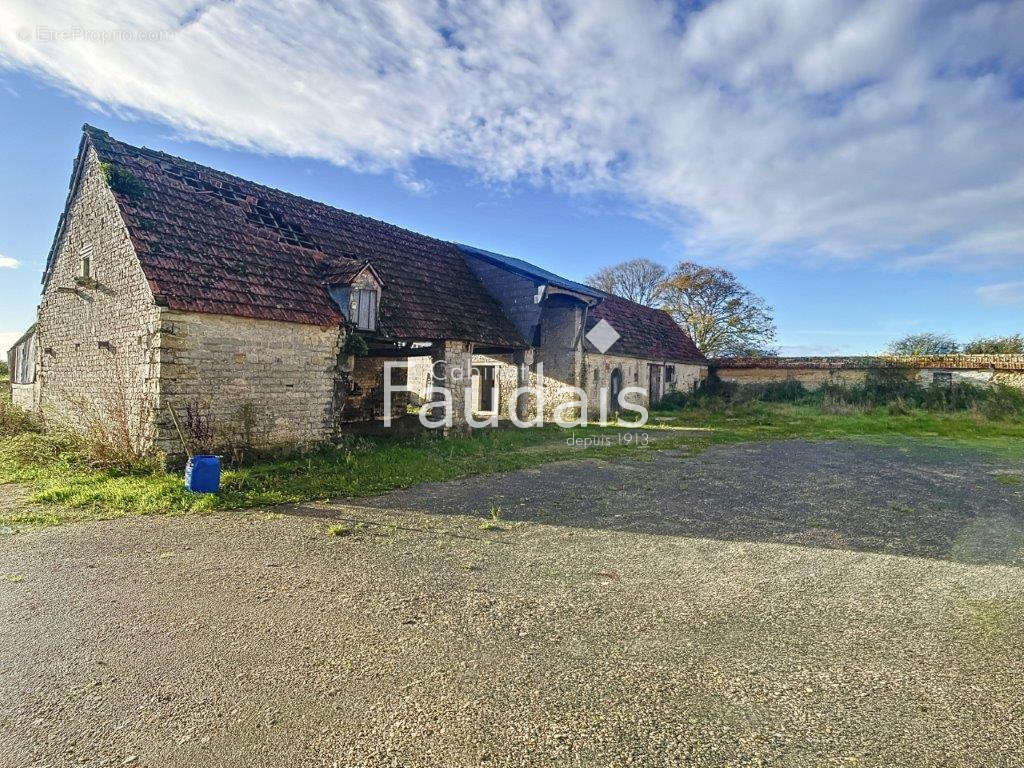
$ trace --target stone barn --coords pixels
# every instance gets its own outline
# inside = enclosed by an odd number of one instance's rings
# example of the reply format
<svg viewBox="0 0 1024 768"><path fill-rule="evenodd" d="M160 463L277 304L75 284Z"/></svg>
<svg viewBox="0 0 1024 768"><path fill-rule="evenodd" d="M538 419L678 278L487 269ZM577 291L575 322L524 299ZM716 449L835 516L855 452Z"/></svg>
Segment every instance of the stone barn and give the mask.
<svg viewBox="0 0 1024 768"><path fill-rule="evenodd" d="M199 413L213 427L215 447L241 441L254 448L299 448L326 442L383 420L385 361L410 363L392 373L394 386L410 384L411 393L393 398L392 415L399 419L432 381L450 386L459 401L464 381L473 382L471 410L496 411L516 387L534 382L544 387L546 411L562 400L566 385L583 386L588 392L632 386L643 387L648 402L672 390L691 387L707 373L707 361L667 314L601 293L518 260L440 240L267 187L163 153L122 143L100 130L85 125L66 204L45 266L41 299L30 343L19 346L19 401L79 429L119 418L149 450L181 453L177 430L184 419ZM598 351L587 337L602 320L614 329L614 343ZM461 400L453 408L456 429L465 425ZM518 403L523 416L538 405L524 398Z"/></svg>

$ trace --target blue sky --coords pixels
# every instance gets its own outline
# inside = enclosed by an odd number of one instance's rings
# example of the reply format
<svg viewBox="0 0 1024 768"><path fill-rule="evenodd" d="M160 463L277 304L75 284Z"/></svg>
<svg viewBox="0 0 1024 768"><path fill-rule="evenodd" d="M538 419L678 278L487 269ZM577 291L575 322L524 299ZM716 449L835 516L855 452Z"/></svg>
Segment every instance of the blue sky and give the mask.
<svg viewBox="0 0 1024 768"><path fill-rule="evenodd" d="M727 0L687 7L627 0L612 4L556 3L339 4L123 2L64 4L10 0L0 10L0 155L6 169L0 190L0 347L33 320L42 265L64 200L81 124L89 122L122 138L429 234L505 252L579 280L604 265L641 255L669 265L682 258L728 267L775 308L781 350L789 354L872 353L903 333L936 330L967 338L1024 330L1024 101L1024 2L766 2L755 6Z"/></svg>

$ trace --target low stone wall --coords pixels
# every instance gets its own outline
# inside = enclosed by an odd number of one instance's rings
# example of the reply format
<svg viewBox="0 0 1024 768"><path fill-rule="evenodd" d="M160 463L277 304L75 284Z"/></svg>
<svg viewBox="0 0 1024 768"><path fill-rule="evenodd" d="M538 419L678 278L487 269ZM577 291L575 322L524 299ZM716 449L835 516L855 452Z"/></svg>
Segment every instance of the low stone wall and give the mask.
<svg viewBox="0 0 1024 768"><path fill-rule="evenodd" d="M1024 388L1024 355L945 355L912 357L898 356L800 357L756 358L721 358L711 361L721 380L739 383L768 383L795 379L811 389L817 388L826 383L860 383L873 371L887 371L892 375L901 375L918 380L921 384L930 384L939 381L964 381L980 385L1001 384Z"/></svg>

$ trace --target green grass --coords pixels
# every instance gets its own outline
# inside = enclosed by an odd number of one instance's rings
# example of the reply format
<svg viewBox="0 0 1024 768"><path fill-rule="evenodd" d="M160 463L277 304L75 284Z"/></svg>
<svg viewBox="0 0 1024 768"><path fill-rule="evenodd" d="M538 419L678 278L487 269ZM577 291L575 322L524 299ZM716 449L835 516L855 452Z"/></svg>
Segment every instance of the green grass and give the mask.
<svg viewBox="0 0 1024 768"><path fill-rule="evenodd" d="M443 440L431 435L412 439L366 438L351 445L298 458L270 462L224 471L221 493L198 495L185 491L180 473L152 472L129 473L89 468L88 461L68 440L32 433L0 438L0 483L17 483L27 488L29 504L0 505L0 527L17 528L51 525L69 521L115 517L124 514L191 514L349 496L368 496L409 485L527 468L563 459L643 457L661 449L684 448L691 456L713 444L802 438L811 440L853 438L887 442L914 438L914 443L983 452L1003 459L1024 460L1024 424L987 420L968 414L939 414L916 411L894 416L884 409L829 414L817 406L751 403L723 408L655 413L644 431L656 438L647 445L619 440L619 436L635 432L626 427L591 427L567 431L554 426L525 430L507 428L480 430L468 436ZM610 445L583 447L566 445L567 437L610 437Z"/></svg>
<svg viewBox="0 0 1024 768"><path fill-rule="evenodd" d="M997 482L1003 485L1013 486L1017 485L1024 484L1024 478L1018 475L1007 473L996 473L994 476Z"/></svg>
<svg viewBox="0 0 1024 768"><path fill-rule="evenodd" d="M1017 421L990 420L968 412L940 413L912 410L905 414L892 415L887 408L865 409L850 408L839 412L829 412L816 405L769 404L756 402L713 410L686 410L671 414L671 424L711 429L711 443L751 442L798 438L813 440L856 438L880 442L896 442L906 438L915 438L915 443L985 453L997 458L1012 461L1024 461L1024 423Z"/></svg>

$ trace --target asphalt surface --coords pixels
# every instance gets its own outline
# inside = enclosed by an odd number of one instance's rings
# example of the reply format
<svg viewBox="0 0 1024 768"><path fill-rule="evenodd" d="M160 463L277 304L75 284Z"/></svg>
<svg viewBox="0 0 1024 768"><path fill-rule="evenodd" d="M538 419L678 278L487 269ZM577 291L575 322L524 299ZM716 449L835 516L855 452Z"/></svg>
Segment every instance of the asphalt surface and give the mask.
<svg viewBox="0 0 1024 768"><path fill-rule="evenodd" d="M693 458L662 452L653 462L564 463L524 472L414 488L367 500L198 517L133 518L53 528L0 538L0 766L129 765L178 766L621 766L720 765L1021 766L1024 760L1024 486L1014 482L1024 468L920 446L785 443L717 448ZM345 536L326 535L330 524L348 525Z"/></svg>

